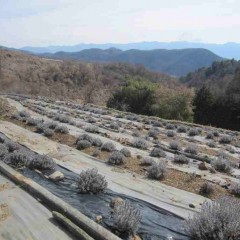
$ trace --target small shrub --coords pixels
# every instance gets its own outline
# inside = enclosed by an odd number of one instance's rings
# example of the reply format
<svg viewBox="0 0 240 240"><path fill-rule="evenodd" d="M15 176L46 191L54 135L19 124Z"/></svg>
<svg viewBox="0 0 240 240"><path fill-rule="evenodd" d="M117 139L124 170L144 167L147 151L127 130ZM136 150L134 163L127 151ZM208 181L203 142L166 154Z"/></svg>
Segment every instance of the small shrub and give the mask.
<svg viewBox="0 0 240 240"><path fill-rule="evenodd" d="M133 146L133 147L145 150L149 149L148 148L148 144L146 140L142 138L137 138L135 139L134 139L132 144Z"/></svg>
<svg viewBox="0 0 240 240"><path fill-rule="evenodd" d="M171 130L170 130L166 132L166 135L169 137L174 137L175 136L175 132Z"/></svg>
<svg viewBox="0 0 240 240"><path fill-rule="evenodd" d="M89 125L87 126L83 129L87 132L94 133L98 133L99 131L98 127L94 125Z"/></svg>
<svg viewBox="0 0 240 240"><path fill-rule="evenodd" d="M24 111L20 111L19 114L20 117L25 118L30 118L30 114L28 112Z"/></svg>
<svg viewBox="0 0 240 240"><path fill-rule="evenodd" d="M146 118L146 119L143 120L144 123L149 125L153 122L151 120Z"/></svg>
<svg viewBox="0 0 240 240"><path fill-rule="evenodd" d="M127 120L134 121L134 116L132 115L127 115L126 118Z"/></svg>
<svg viewBox="0 0 240 240"><path fill-rule="evenodd" d="M154 127L163 127L163 124L159 121L153 121L153 123L152 123Z"/></svg>
<svg viewBox="0 0 240 240"><path fill-rule="evenodd" d="M3 159L4 162L14 168L21 168L25 166L28 160L27 154L22 151L18 150L19 151L15 151L11 153L5 155Z"/></svg>
<svg viewBox="0 0 240 240"><path fill-rule="evenodd" d="M95 149L92 155L94 157L99 157L101 152L99 149Z"/></svg>
<svg viewBox="0 0 240 240"><path fill-rule="evenodd" d="M103 192L105 192L106 189L108 184L106 180L105 181L105 177L99 174L97 169L93 168L95 169L90 169L81 172L77 181L77 188L78 188L80 193L90 193L95 194Z"/></svg>
<svg viewBox="0 0 240 240"><path fill-rule="evenodd" d="M199 133L197 129L193 128L189 130L188 135L189 136L194 137L192 136L197 136Z"/></svg>
<svg viewBox="0 0 240 240"><path fill-rule="evenodd" d="M8 155L8 149L5 145L0 143L0 158L3 158L7 153Z"/></svg>
<svg viewBox="0 0 240 240"><path fill-rule="evenodd" d="M14 113L10 115L10 118L13 119L20 120L22 118L18 115L20 114Z"/></svg>
<svg viewBox="0 0 240 240"><path fill-rule="evenodd" d="M62 115L58 115L53 119L56 120L57 120L63 123L69 123L70 119L68 116L61 114Z"/></svg>
<svg viewBox="0 0 240 240"><path fill-rule="evenodd" d="M206 138L207 139L214 139L214 134L212 132L208 132L210 133L207 133Z"/></svg>
<svg viewBox="0 0 240 240"><path fill-rule="evenodd" d="M219 132L217 130L213 130L212 132L215 137L219 137Z"/></svg>
<svg viewBox="0 0 240 240"><path fill-rule="evenodd" d="M58 125L55 129L55 131L56 133L67 134L69 133L69 131L67 127L62 125Z"/></svg>
<svg viewBox="0 0 240 240"><path fill-rule="evenodd" d="M191 145L187 146L185 150L184 149L185 152L190 154L197 155L198 149L197 151L197 146L193 144L189 144Z"/></svg>
<svg viewBox="0 0 240 240"><path fill-rule="evenodd" d="M20 149L20 145L16 143L11 141L6 141L8 142L5 142L6 147L7 147L9 152L13 152Z"/></svg>
<svg viewBox="0 0 240 240"><path fill-rule="evenodd" d="M116 122L111 122L110 124L110 128L115 130L119 130L120 127L119 126Z"/></svg>
<svg viewBox="0 0 240 240"><path fill-rule="evenodd" d="M0 136L0 143L4 143L5 141L5 139L4 138Z"/></svg>
<svg viewBox="0 0 240 240"><path fill-rule="evenodd" d="M103 151L112 152L116 150L116 149L115 145L111 142L106 142L102 145L101 150Z"/></svg>
<svg viewBox="0 0 240 240"><path fill-rule="evenodd" d="M32 126L36 126L39 122L39 121L30 117L31 118L27 118L26 123L27 125Z"/></svg>
<svg viewBox="0 0 240 240"><path fill-rule="evenodd" d="M94 138L89 135L84 133L84 134L79 135L79 137L77 139L76 143L81 140L86 140L92 144L93 144L94 140Z"/></svg>
<svg viewBox="0 0 240 240"><path fill-rule="evenodd" d="M196 214L191 218L185 221L185 230L190 239L199 240L225 240L229 239L234 240L238 240L240 236L240 205L238 200L231 198L224 198L214 201L205 201L202 206L201 212Z"/></svg>
<svg viewBox="0 0 240 240"><path fill-rule="evenodd" d="M230 189L232 194L233 194L237 197L240 197L240 182L235 182L237 183L233 183Z"/></svg>
<svg viewBox="0 0 240 240"><path fill-rule="evenodd" d="M231 173L232 171L232 167L231 163L228 159L223 156L220 156L216 159L211 161L211 164L214 169L221 172L227 173Z"/></svg>
<svg viewBox="0 0 240 240"><path fill-rule="evenodd" d="M216 148L217 146L217 145L214 141L210 141L206 144L211 148Z"/></svg>
<svg viewBox="0 0 240 240"><path fill-rule="evenodd" d="M158 128L151 128L148 133L149 138L150 137L154 137L152 138L157 139L160 132Z"/></svg>
<svg viewBox="0 0 240 240"><path fill-rule="evenodd" d="M200 191L199 192L201 195L208 196L214 192L214 189L213 184L209 183L210 182L205 182L205 184L204 182L200 188Z"/></svg>
<svg viewBox="0 0 240 240"><path fill-rule="evenodd" d="M183 126L179 126L177 129L177 132L180 133L186 133L187 132L187 128L186 127L182 125Z"/></svg>
<svg viewBox="0 0 240 240"><path fill-rule="evenodd" d="M235 149L231 146L227 146L226 149L229 153L234 154L236 153Z"/></svg>
<svg viewBox="0 0 240 240"><path fill-rule="evenodd" d="M169 145L170 149L180 151L181 149L180 143L177 141L171 141Z"/></svg>
<svg viewBox="0 0 240 240"><path fill-rule="evenodd" d="M38 123L36 127L36 132L40 134L41 134L48 128L45 124L41 122L42 123Z"/></svg>
<svg viewBox="0 0 240 240"><path fill-rule="evenodd" d="M59 125L55 122L51 122L47 123L48 128L53 130Z"/></svg>
<svg viewBox="0 0 240 240"><path fill-rule="evenodd" d="M43 135L47 137L52 137L54 133L55 132L51 129L47 128L46 130L45 128Z"/></svg>
<svg viewBox="0 0 240 240"><path fill-rule="evenodd" d="M102 140L98 138L94 138L92 142L92 145L97 147L101 147L103 143Z"/></svg>
<svg viewBox="0 0 240 240"><path fill-rule="evenodd" d="M153 179L160 180L164 178L166 176L167 172L167 166L166 162L162 161L161 160L158 164L154 164L149 167L147 171L148 177L148 178Z"/></svg>
<svg viewBox="0 0 240 240"><path fill-rule="evenodd" d="M76 122L72 119L70 119L69 122L69 124L75 126L76 124Z"/></svg>
<svg viewBox="0 0 240 240"><path fill-rule="evenodd" d="M150 141L150 137L147 135L146 135L142 138L145 139L146 141Z"/></svg>
<svg viewBox="0 0 240 240"><path fill-rule="evenodd" d="M232 140L232 138L230 136L226 135L222 135L220 138L219 143L222 144L230 144Z"/></svg>
<svg viewBox="0 0 240 240"><path fill-rule="evenodd" d="M174 157L174 162L180 164L188 164L189 162L189 160L185 155L181 154L178 155L177 153Z"/></svg>
<svg viewBox="0 0 240 240"><path fill-rule="evenodd" d="M30 169L45 170L54 170L56 168L56 164L54 160L46 155L36 155L30 162L28 166Z"/></svg>
<svg viewBox="0 0 240 240"><path fill-rule="evenodd" d="M149 157L146 157L142 159L140 163L141 166L150 166L156 164L156 163L153 159Z"/></svg>
<svg viewBox="0 0 240 240"><path fill-rule="evenodd" d="M130 235L134 236L138 228L138 226L141 220L141 215L139 209L132 206L129 201L125 201L121 204L119 204L114 207L113 217L114 227L119 232L123 234L123 233L129 235Z"/></svg>
<svg viewBox="0 0 240 240"><path fill-rule="evenodd" d="M89 141L85 140L81 140L77 142L77 148L78 150L82 150L88 148L90 148L92 145Z"/></svg>
<svg viewBox="0 0 240 240"><path fill-rule="evenodd" d="M126 149L128 148L123 148L119 151L126 157L131 157L131 153L130 150Z"/></svg>
<svg viewBox="0 0 240 240"><path fill-rule="evenodd" d="M90 123L96 123L96 120L94 118L90 117L87 121Z"/></svg>
<svg viewBox="0 0 240 240"><path fill-rule="evenodd" d="M133 137L140 137L141 135L140 131L136 130L134 130L132 134Z"/></svg>
<svg viewBox="0 0 240 240"><path fill-rule="evenodd" d="M201 134L203 130L201 129L203 128L197 127L196 129L199 135L200 134Z"/></svg>
<svg viewBox="0 0 240 240"><path fill-rule="evenodd" d="M109 156L108 161L108 163L112 165L120 165L124 163L124 155L119 151L115 151Z"/></svg>
<svg viewBox="0 0 240 240"><path fill-rule="evenodd" d="M162 149L158 147L154 147L150 153L150 156L153 157L159 157L159 158L167 156L166 155L166 154Z"/></svg>
<svg viewBox="0 0 240 240"><path fill-rule="evenodd" d="M175 129L175 125L171 124L167 124L165 128L169 130L171 130Z"/></svg>

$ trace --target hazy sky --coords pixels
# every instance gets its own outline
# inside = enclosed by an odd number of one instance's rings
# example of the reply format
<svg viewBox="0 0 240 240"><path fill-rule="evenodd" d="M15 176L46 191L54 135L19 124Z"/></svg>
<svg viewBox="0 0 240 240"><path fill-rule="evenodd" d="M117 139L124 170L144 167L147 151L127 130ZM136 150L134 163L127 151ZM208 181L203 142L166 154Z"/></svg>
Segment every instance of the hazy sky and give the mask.
<svg viewBox="0 0 240 240"><path fill-rule="evenodd" d="M222 43L227 42L240 42L240 0L0 0L0 45L11 47L34 46L63 45L72 45L80 43L108 43L110 42L119 43L145 41L173 41L184 40L189 41Z"/></svg>

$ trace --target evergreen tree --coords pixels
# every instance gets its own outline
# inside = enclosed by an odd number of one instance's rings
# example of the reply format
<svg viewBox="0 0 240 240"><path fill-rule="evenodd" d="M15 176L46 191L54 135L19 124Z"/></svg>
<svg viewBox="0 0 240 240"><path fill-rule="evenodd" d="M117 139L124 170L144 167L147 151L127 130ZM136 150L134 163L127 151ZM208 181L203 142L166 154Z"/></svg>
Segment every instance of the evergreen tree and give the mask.
<svg viewBox="0 0 240 240"><path fill-rule="evenodd" d="M201 87L196 93L193 104L194 106L194 122L202 124L209 124L212 122L213 116L213 112L214 98L212 94L209 89L205 86Z"/></svg>
<svg viewBox="0 0 240 240"><path fill-rule="evenodd" d="M107 107L114 108L120 110L128 111L139 114L151 115L152 113L151 107L154 102L154 88L155 84L150 82L143 79L129 79L126 84L116 91L107 103Z"/></svg>

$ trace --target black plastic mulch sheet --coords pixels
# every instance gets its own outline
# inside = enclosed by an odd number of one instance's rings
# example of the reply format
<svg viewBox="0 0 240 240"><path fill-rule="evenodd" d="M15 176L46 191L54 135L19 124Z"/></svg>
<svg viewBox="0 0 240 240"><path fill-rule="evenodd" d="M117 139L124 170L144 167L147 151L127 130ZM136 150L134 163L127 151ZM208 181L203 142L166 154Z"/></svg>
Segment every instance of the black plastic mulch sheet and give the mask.
<svg viewBox="0 0 240 240"><path fill-rule="evenodd" d="M85 194L79 194L77 190L75 182L78 177L76 174L63 168L58 168L65 176L64 181L57 183L48 180L44 177L34 171L27 169L22 170L21 173L25 176L32 179L55 195L57 196L95 221L97 215L101 215L103 219L102 225L109 230L113 230L112 216L110 210L110 203L113 198L119 197L129 201L134 205L140 209L142 218L137 234L144 240L167 240L165 239L183 240L190 239L184 234L183 224L183 220L177 216L163 209L157 207L144 201L121 194L119 194L109 190L105 193L95 195Z"/></svg>
<svg viewBox="0 0 240 240"><path fill-rule="evenodd" d="M19 170L23 175L33 180L81 212L95 221L97 215L101 215L103 218L102 225L106 228L112 231L114 229L113 225L110 203L113 198L119 197L129 201L134 205L139 208L142 218L137 233L143 240L187 240L189 239L184 232L183 225L183 219L163 209L157 207L151 204L136 198L134 198L114 192L108 189L106 193L98 194L97 195L83 194L78 193L76 182L78 175L64 168L58 167L58 170L62 172L65 176L64 180L57 183L50 181L40 174L27 168ZM21 148L28 152L32 156L37 154L22 145ZM0 133L0 136L8 140L9 140L4 134ZM120 236L124 239L128 238Z"/></svg>

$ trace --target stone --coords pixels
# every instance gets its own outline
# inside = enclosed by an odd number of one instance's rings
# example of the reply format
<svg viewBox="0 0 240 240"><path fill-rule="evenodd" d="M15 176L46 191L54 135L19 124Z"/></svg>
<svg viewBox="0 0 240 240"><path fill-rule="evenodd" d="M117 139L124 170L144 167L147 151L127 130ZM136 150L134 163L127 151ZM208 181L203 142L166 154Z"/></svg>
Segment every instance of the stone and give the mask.
<svg viewBox="0 0 240 240"><path fill-rule="evenodd" d="M229 189L230 184L227 183L227 182L223 182L219 184L222 188L227 189Z"/></svg>
<svg viewBox="0 0 240 240"><path fill-rule="evenodd" d="M121 198L120 197L112 199L111 204L110 202L110 207L112 208L116 208L115 207L120 205L123 204L124 200Z"/></svg>
<svg viewBox="0 0 240 240"><path fill-rule="evenodd" d="M199 169L202 170L208 170L208 167L207 167L205 162L201 162L198 166Z"/></svg>
<svg viewBox="0 0 240 240"><path fill-rule="evenodd" d="M209 170L211 174L212 173L215 174L216 172L215 168L211 167Z"/></svg>
<svg viewBox="0 0 240 240"><path fill-rule="evenodd" d="M195 208L195 205L193 204L189 204L190 209L191 208Z"/></svg>
<svg viewBox="0 0 240 240"><path fill-rule="evenodd" d="M96 216L96 222L98 223L102 222L102 218L103 219L101 215L97 215L99 216Z"/></svg>
<svg viewBox="0 0 240 240"><path fill-rule="evenodd" d="M48 176L49 179L53 181L59 181L64 179L64 174L59 171L55 171L55 172Z"/></svg>
<svg viewBox="0 0 240 240"><path fill-rule="evenodd" d="M141 238L137 235L135 235L131 237L131 240L141 240Z"/></svg>

